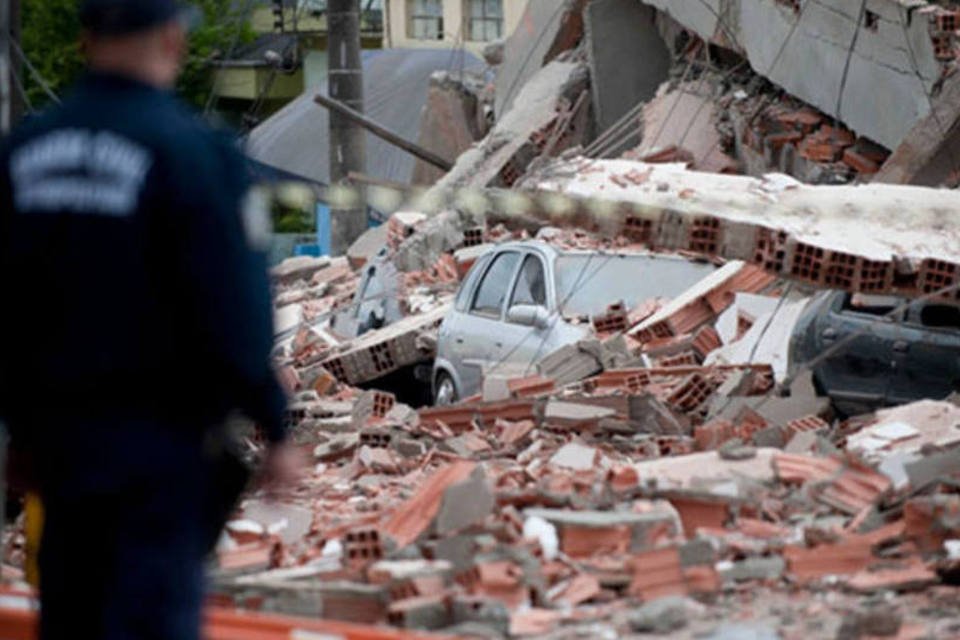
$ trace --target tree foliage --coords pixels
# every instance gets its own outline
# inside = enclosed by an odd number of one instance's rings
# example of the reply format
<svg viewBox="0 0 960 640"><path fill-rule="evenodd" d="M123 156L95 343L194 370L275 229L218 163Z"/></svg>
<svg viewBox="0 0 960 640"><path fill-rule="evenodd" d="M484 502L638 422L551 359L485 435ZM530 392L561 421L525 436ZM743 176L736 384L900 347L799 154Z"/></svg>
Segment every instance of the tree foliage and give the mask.
<svg viewBox="0 0 960 640"><path fill-rule="evenodd" d="M83 67L79 41L80 28L77 13L78 3L74 0L22 0L22 22L21 45L26 56L55 93L60 94L73 82ZM36 107L48 103L48 97L33 75L24 68L23 73L24 86L30 102Z"/></svg>
<svg viewBox="0 0 960 640"><path fill-rule="evenodd" d="M55 93L62 94L76 79L83 70L77 0L22 0L22 47L26 56ZM201 24L189 35L189 55L177 87L182 98L202 109L212 91L213 77L211 62L227 56L234 47L251 41L254 36L249 25L249 13L256 0L195 0L192 4L199 9L203 17ZM36 108L44 105L49 101L41 86L25 68L23 74L24 85L30 101Z"/></svg>

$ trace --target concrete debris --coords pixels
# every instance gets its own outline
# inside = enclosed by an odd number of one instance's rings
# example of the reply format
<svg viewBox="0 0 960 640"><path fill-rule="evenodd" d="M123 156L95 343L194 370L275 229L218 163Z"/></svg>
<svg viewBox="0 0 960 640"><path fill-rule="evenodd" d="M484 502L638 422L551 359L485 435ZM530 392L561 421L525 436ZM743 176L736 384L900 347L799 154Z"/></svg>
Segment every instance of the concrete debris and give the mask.
<svg viewBox="0 0 960 640"><path fill-rule="evenodd" d="M443 72L431 80L423 144L457 161L448 175L416 174L436 186L356 241L344 258L292 258L273 268L276 371L291 400L287 413L294 443L314 456L311 472L275 505L254 489L233 514L212 559L212 599L238 610L319 617L404 630L375 637L422 638L409 630L437 630L452 637L615 638L647 633L696 638L957 637L960 573L960 411L956 398L920 400L862 415L848 415L824 396L817 368L790 361L790 342L811 289L917 298L960 284L960 208L952 191L865 182L878 173L886 181L942 184L954 133L959 12L920 0L867 2L862 29L855 14L814 2L614 0L529 0L518 30L485 54L498 68L495 86ZM596 283L597 306L567 319L576 336L525 355L521 365L489 353L462 358L482 381L473 397L439 393L443 377L433 370L444 320L454 307L468 316L475 301L457 291L499 243L535 237L548 246L592 256L665 258L707 275L671 295L611 295ZM951 381L950 326L927 327L945 338L917 357L908 324L886 360L937 362ZM4 575L23 575L23 521L4 535ZM833 354L846 375L861 381L872 373L856 359L876 341ZM844 65L822 65L824 52L846 51L859 28L845 88L838 80ZM517 287L493 303L489 333L507 324ZM952 128L935 136L927 98L935 88L934 106ZM934 300L944 308L960 303L956 289ZM770 43L783 43L785 55L773 69ZM597 134L634 148L610 152ZM498 187L489 198L458 189ZM905 58L904 38L914 48L916 70ZM559 317L551 289L542 305ZM636 268L637 293L651 272ZM918 137L896 150L912 127ZM519 282L520 260L506 278ZM725 175L740 168L759 177Z"/></svg>
<svg viewBox="0 0 960 640"><path fill-rule="evenodd" d="M549 464L574 470L590 470L596 465L597 453L596 449L584 446L577 443L571 443L560 448L554 456L550 459Z"/></svg>
<svg viewBox="0 0 960 640"><path fill-rule="evenodd" d="M491 109L492 96L481 74L457 73L438 71L431 75L427 95L427 103L422 114L419 141L420 146L446 159L454 160L475 142L483 138L489 127L485 113ZM418 161L414 168L411 183L421 185L431 185L443 176L443 171L423 161Z"/></svg>
<svg viewBox="0 0 960 640"><path fill-rule="evenodd" d="M772 363L704 364L724 343L714 324L745 293L778 301L781 283L741 262L728 262L692 290L624 321L606 336L585 338L543 359L535 370L500 367L485 384L485 394L440 407L405 399L400 383L389 391L367 383L430 360L424 341L447 311L452 290L446 283L435 288L436 308L336 343L323 337L333 330L321 320L277 348L284 379L294 398L288 413L296 442L314 454L315 468L275 507L251 494L228 524L214 561L217 601L266 612L324 617L368 624L496 637L575 633L614 638L634 633L682 634L698 637L835 637L848 627L869 638L894 627L851 616L865 598L894 592L903 627L946 638L952 633L927 601L955 607L960 511L960 409L949 401L923 401L844 419L833 416L828 399L818 397L812 374L797 376L788 389L778 389ZM667 365L648 362L666 341L680 339L699 348L708 357ZM353 301L357 278L340 274L330 280L341 297ZM561 230L551 242L597 243L589 234ZM22 533L6 546L8 565L23 562ZM280 288L288 291L323 279L329 265ZM420 235L428 221L399 243L399 247ZM717 626L727 616L739 621Z"/></svg>
<svg viewBox="0 0 960 640"><path fill-rule="evenodd" d="M629 625L632 631L640 633L667 634L678 630L687 625L691 613L704 609L701 605L688 598L680 596L666 596L643 604L638 610L630 614Z"/></svg>
<svg viewBox="0 0 960 640"><path fill-rule="evenodd" d="M519 92L530 83L537 70L551 62L559 53L568 49L581 39L583 28L582 10L587 3L582 0L529 0L526 5L520 28L505 41L503 53L503 63L497 68L495 112L499 120L516 104L522 104L525 97Z"/></svg>
<svg viewBox="0 0 960 640"><path fill-rule="evenodd" d="M736 160L723 151L720 136L715 124L719 116L717 106L708 92L703 83L689 81L674 88L667 83L659 87L655 97L645 104L642 114L642 126L647 135L625 156L640 159L667 158L666 152L674 157L688 159L691 169L721 173L733 173L740 169Z"/></svg>

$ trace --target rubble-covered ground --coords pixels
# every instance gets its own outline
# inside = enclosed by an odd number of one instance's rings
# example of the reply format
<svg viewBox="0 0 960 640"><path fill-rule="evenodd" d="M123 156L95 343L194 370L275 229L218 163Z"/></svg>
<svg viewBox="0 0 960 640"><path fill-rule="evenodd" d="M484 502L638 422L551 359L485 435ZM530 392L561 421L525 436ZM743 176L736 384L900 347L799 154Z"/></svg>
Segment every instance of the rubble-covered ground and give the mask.
<svg viewBox="0 0 960 640"><path fill-rule="evenodd" d="M296 440L315 458L311 473L276 505L250 494L227 527L213 569L215 594L235 607L445 632L456 637L618 638L656 634L695 638L943 638L960 636L958 570L960 559L960 501L956 481L960 465L960 408L951 401L926 401L841 421L804 374L783 389L771 364L705 364L767 324L756 299L780 300L785 283L753 266L729 261L687 305L654 299L629 310L617 305L590 320L595 337L563 349L525 373L506 366L489 374L483 395L454 406L411 408L386 391L359 391L317 363L356 362L343 354L362 352L374 364L398 341L419 345L422 358L435 342L437 318L477 247L464 247L423 273L407 273L400 288L409 299L431 301L423 311L393 325L339 345L330 324L304 321L280 351L285 379L296 399L290 414ZM348 300L357 278L337 260L294 259L275 270L279 301L299 300L310 319ZM553 229L539 234L561 248L639 251L626 237L604 240L585 232ZM476 240L526 236L500 227Z"/></svg>
<svg viewBox="0 0 960 640"><path fill-rule="evenodd" d="M804 8L818 2L720 3L742 9L739 23L702 26L712 17L691 18L686 4L643 0L643 11L619 14L613 0L530 1L525 19L541 36L514 36L487 58L501 64L492 88L440 73L431 85L424 142L447 154L462 151L452 170L397 210L401 195L367 190L371 205L392 212L388 223L359 239L344 258L293 258L275 267L276 363L291 398L289 420L295 441L313 458L310 472L275 503L252 490L228 523L211 564L213 601L225 610L282 614L403 629L433 631L451 637L794 639L819 638L960 638L960 399L936 397L859 415L841 412L815 383L811 368L790 359L792 329L810 296L821 290L847 290L854 306L877 294L960 304L959 208L953 191L876 183L956 184L946 129L929 136L959 94L955 69L960 12L948 3L872 1L850 77L886 100L891 113L918 104L914 130L895 118L865 118L855 92L831 114L815 64L800 83L797 59L758 66L750 25L769 14L798 21L780 51L835 19L842 34L851 16ZM568 251L665 253L717 267L691 289L631 304L613 298L604 312L569 319L589 335L533 362L499 362L485 370L482 392L451 406L431 406L429 391L440 326L470 266L499 243L534 238ZM5 539L5 573L18 578L24 555L22 531L15 530ZM636 78L606 56L621 49L650 62ZM905 73L901 37L912 38L916 74ZM248 431L245 445L252 456L261 446ZM904 97L906 80L917 80L913 101ZM799 86L808 96L789 95L781 85ZM436 178L434 170L419 166L421 180ZM900 148L873 142L898 136Z"/></svg>

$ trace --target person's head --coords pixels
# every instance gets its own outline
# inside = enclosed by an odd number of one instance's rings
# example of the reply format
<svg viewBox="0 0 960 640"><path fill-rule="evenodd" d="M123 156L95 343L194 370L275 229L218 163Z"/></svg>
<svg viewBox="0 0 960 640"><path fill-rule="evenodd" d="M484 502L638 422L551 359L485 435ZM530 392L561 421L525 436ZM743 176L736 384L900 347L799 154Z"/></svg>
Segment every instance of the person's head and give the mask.
<svg viewBox="0 0 960 640"><path fill-rule="evenodd" d="M181 69L187 50L186 30L180 8L175 0L81 0L80 19L83 30L83 47L90 69L124 75L161 88L169 88L173 86Z"/></svg>

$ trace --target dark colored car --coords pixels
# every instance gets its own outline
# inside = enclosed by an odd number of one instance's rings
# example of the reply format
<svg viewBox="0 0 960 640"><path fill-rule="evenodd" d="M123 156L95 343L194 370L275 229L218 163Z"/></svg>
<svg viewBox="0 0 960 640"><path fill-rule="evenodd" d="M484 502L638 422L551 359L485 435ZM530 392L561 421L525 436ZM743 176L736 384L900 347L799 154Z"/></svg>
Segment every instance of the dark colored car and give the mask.
<svg viewBox="0 0 960 640"><path fill-rule="evenodd" d="M814 297L798 320L790 342L791 372L812 360L830 347L854 334L859 334L842 348L814 366L814 379L820 391L830 396L837 410L847 416L870 411L879 407L900 404L926 398L941 399L960 388L960 307L936 301L915 302L901 309L908 302L905 298L826 291Z"/></svg>

